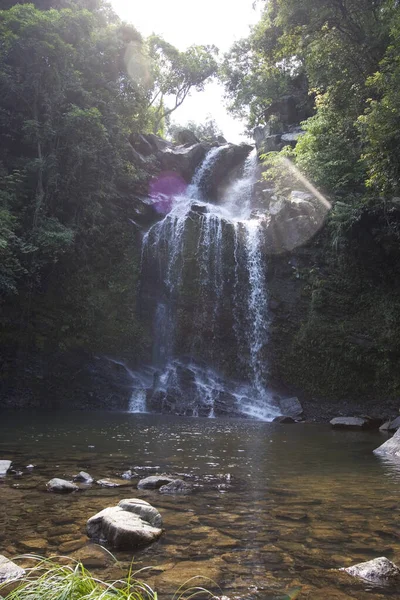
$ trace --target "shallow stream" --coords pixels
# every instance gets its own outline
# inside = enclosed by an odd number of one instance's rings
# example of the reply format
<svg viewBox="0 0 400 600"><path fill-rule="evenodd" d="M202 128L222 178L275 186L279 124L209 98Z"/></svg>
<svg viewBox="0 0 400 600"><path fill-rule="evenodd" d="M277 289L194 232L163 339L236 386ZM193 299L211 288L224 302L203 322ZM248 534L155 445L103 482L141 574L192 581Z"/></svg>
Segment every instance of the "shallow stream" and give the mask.
<svg viewBox="0 0 400 600"><path fill-rule="evenodd" d="M333 431L326 425L284 425L241 420L201 419L136 414L63 412L1 412L0 416L0 459L11 459L15 468L23 472L22 476L8 475L0 483L0 552L12 557L25 552L49 555L62 554L84 559L96 574L113 577L125 574L132 559L132 553L115 552L119 565L112 565L108 556L88 542L85 531L86 520L102 508L115 505L122 498L137 497L146 499L162 513L165 531L157 543L134 554L135 568L154 567L141 575L160 592L169 594L190 577L198 575L207 576L218 583L223 594L234 598L275 599L297 586L301 587L300 600L400 598L400 591L375 589L334 570L383 555L400 565L400 467L374 456L371 451L386 439L379 433ZM125 487L106 489L95 484L75 494L60 496L46 491L46 482L53 477L70 478L80 470L88 471L95 479L118 476L131 467L157 467L159 472L178 474L194 483L194 492L188 495L166 496L156 491L136 490L138 478L121 482ZM216 587L208 581L194 580L211 588ZM36 466L30 471L25 468L31 464Z"/></svg>

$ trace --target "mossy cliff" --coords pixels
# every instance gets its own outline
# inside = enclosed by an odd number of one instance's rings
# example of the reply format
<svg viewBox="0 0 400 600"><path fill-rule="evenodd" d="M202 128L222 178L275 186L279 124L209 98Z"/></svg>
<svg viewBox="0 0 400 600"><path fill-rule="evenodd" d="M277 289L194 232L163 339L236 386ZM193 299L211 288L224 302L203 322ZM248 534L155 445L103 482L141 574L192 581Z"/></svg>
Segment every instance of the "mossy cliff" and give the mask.
<svg viewBox="0 0 400 600"><path fill-rule="evenodd" d="M271 352L271 377L283 382L310 399L326 413L341 407L363 410L382 408L383 413L398 408L400 393L400 372L398 367L400 355L400 253L398 239L400 212L395 204L371 210L367 207L360 210L351 227L339 236L334 213L322 229L309 243L291 252L270 257L268 273L271 309L274 315L270 332Z"/></svg>

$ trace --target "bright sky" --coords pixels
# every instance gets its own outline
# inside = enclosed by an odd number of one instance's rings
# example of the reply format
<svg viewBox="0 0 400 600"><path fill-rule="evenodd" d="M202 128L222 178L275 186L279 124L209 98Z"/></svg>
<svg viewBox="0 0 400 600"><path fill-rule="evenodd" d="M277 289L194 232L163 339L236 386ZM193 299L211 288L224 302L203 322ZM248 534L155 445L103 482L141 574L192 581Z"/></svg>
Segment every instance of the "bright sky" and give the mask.
<svg viewBox="0 0 400 600"><path fill-rule="evenodd" d="M155 33L163 36L166 40L182 50L193 44L214 44L223 52L227 51L234 41L248 35L250 26L258 21L260 16L260 5L256 10L252 9L255 0L111 0L114 9L121 18L131 23L145 36ZM214 82L207 85L203 93L192 92L174 115L174 121L183 124L190 120L203 122L209 113L217 122L228 141L235 142L245 141L241 134L244 128L243 124L231 117L223 106L223 88Z"/></svg>

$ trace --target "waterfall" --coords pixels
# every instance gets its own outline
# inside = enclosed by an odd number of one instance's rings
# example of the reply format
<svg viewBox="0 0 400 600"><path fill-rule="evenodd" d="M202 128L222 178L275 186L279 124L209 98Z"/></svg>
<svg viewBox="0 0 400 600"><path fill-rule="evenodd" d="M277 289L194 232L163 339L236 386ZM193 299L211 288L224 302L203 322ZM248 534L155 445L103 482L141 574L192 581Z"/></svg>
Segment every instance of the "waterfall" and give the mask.
<svg viewBox="0 0 400 600"><path fill-rule="evenodd" d="M137 412L148 410L165 411L194 416L245 415L269 421L280 412L274 405L268 386L267 346L269 325L268 294L264 252L264 215L254 215L253 190L257 178L258 160L256 151L251 152L242 168L242 173L226 186L219 203L210 203L203 192L221 154L230 146L212 148L201 164L184 194L173 198L171 210L162 220L153 225L144 237L142 253L142 278L148 278L149 302L153 304L153 381L132 391L131 410Z"/></svg>

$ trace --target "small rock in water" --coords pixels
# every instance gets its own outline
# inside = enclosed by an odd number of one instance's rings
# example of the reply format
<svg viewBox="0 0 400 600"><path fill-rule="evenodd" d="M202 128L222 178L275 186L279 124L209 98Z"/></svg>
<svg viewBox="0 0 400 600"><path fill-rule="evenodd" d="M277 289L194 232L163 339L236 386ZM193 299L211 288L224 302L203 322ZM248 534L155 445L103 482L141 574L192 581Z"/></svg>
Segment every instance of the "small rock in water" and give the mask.
<svg viewBox="0 0 400 600"><path fill-rule="evenodd" d="M79 487L73 483L59 478L53 478L46 484L49 492L51 492L64 494L74 492L79 490Z"/></svg>
<svg viewBox="0 0 400 600"><path fill-rule="evenodd" d="M363 418L359 417L337 417L330 421L331 426L335 429L364 429L368 427L368 419Z"/></svg>
<svg viewBox="0 0 400 600"><path fill-rule="evenodd" d="M164 485L159 488L160 493L165 494L184 494L188 493L192 490L192 486L184 481L180 479L175 479L168 484Z"/></svg>
<svg viewBox="0 0 400 600"><path fill-rule="evenodd" d="M88 473L81 471L75 476L74 476L73 480L76 481L88 484L92 483L94 481L92 477Z"/></svg>
<svg viewBox="0 0 400 600"><path fill-rule="evenodd" d="M31 469L35 468L35 465L31 464L30 464L26 466L26 469L33 470Z"/></svg>
<svg viewBox="0 0 400 600"><path fill-rule="evenodd" d="M393 563L385 557L380 557L375 559L349 567L340 569L341 571L345 571L350 575L378 585L387 585L393 583L400 583L400 569Z"/></svg>
<svg viewBox="0 0 400 600"><path fill-rule="evenodd" d="M0 554L0 584L10 580L14 580L22 578L25 574L25 570L20 567L10 560L4 556Z"/></svg>
<svg viewBox="0 0 400 600"><path fill-rule="evenodd" d="M0 477L5 476L10 468L12 463L10 460L0 460Z"/></svg>
<svg viewBox="0 0 400 600"><path fill-rule="evenodd" d="M121 475L122 479L129 480L131 479L133 475L131 470L128 470Z"/></svg>
<svg viewBox="0 0 400 600"><path fill-rule="evenodd" d="M103 487L112 488L120 487L122 484L122 482L116 481L109 478L103 478L105 479L98 480L95 482L99 485Z"/></svg>
<svg viewBox="0 0 400 600"><path fill-rule="evenodd" d="M138 484L138 489L158 489L164 486L169 484L174 481L174 478L167 475L160 475L158 476L150 476L139 481Z"/></svg>
<svg viewBox="0 0 400 600"><path fill-rule="evenodd" d="M393 436L376 449L375 448L374 453L379 455L390 456L394 458L400 458L400 428Z"/></svg>

